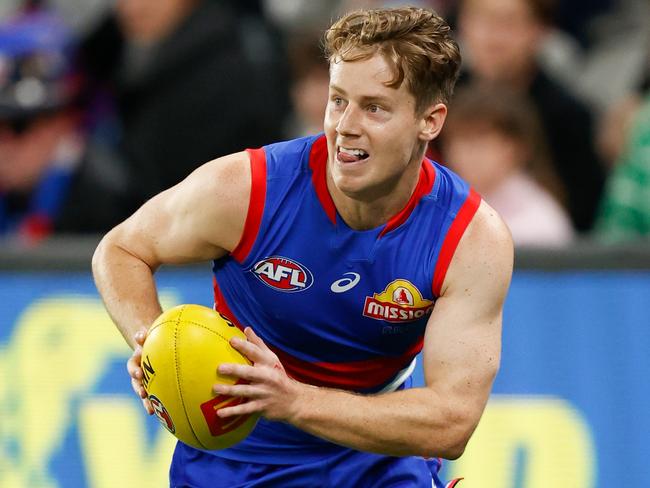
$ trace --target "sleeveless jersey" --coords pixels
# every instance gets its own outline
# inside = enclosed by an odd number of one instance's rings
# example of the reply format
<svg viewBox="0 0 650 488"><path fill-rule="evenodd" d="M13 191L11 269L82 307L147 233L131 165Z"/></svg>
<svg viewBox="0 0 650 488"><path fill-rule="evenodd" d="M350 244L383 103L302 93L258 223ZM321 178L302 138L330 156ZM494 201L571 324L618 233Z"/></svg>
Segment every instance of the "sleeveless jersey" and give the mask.
<svg viewBox="0 0 650 488"><path fill-rule="evenodd" d="M440 291L447 269L457 245L480 203L480 197L453 172L427 159L423 160L417 185L406 207L381 227L362 231L351 229L338 214L326 185L327 148L325 136L321 135L273 144L257 150L249 150L252 174L251 198L242 238L231 254L214 262L215 308L241 328L249 324L277 355L290 376L303 383L362 392L376 392L394 385L396 376L407 369L421 349L426 325ZM289 425L261 419L249 437L234 447L211 454L235 460L276 463L288 459L311 459L338 446L303 432Z"/></svg>

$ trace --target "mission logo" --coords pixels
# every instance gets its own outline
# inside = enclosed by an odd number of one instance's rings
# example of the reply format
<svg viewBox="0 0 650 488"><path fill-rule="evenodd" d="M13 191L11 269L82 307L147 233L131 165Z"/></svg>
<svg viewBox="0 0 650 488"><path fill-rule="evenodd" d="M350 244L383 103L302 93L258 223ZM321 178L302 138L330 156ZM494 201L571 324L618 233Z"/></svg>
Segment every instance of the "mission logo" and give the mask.
<svg viewBox="0 0 650 488"><path fill-rule="evenodd" d="M372 297L366 297L364 305L363 315L369 318L396 323L401 323L415 321L426 315L431 314L435 302L423 298L421 293L409 280L397 279L387 285L387 286L381 293L374 293Z"/></svg>
<svg viewBox="0 0 650 488"><path fill-rule="evenodd" d="M266 285L279 291L286 292L299 292L308 289L313 283L313 275L305 266L291 259L279 256L272 256L259 261L251 269L255 276Z"/></svg>

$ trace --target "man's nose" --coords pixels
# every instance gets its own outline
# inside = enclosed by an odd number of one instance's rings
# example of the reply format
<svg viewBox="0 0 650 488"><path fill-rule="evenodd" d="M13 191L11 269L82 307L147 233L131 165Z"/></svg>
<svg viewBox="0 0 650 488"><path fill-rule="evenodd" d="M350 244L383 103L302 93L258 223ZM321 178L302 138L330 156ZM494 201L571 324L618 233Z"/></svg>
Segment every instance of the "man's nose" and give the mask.
<svg viewBox="0 0 650 488"><path fill-rule="evenodd" d="M360 116L359 109L351 105L348 105L340 118L336 127L337 132L342 135L358 135L360 131Z"/></svg>

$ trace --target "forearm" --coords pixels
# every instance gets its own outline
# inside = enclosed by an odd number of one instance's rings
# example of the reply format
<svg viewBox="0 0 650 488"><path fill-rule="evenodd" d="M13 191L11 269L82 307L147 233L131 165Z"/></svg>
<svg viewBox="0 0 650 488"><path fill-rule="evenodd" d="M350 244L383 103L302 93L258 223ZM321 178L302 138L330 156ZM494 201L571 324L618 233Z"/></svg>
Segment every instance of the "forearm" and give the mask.
<svg viewBox="0 0 650 488"><path fill-rule="evenodd" d="M412 455L435 457L455 458L460 455L475 426L473 420L463 414L462 408L452 405L430 388L417 388L379 395L360 395L343 391L304 386L295 403L296 411L289 420L291 424L314 435L360 450L395 456Z"/></svg>
<svg viewBox="0 0 650 488"><path fill-rule="evenodd" d="M134 334L140 330L147 330L153 321L162 313L153 276L153 271L149 265L143 261L119 246L109 234L99 245L93 257L93 273L96 285L109 314L130 347L135 348Z"/></svg>

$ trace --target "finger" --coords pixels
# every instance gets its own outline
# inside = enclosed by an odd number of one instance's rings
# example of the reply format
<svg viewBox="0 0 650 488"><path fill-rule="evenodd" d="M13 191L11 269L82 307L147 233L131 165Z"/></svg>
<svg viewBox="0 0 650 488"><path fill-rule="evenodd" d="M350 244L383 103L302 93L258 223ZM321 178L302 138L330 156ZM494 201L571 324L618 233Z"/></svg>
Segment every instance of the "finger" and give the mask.
<svg viewBox="0 0 650 488"><path fill-rule="evenodd" d="M259 398L263 393L260 388L252 385L231 385L217 384L213 386L213 393L216 395L224 395L234 397L255 398Z"/></svg>
<svg viewBox="0 0 650 488"><path fill-rule="evenodd" d="M235 406L229 407L225 407L217 410L217 415L222 418L231 417L241 415L250 414L262 411L261 402L257 401L250 401Z"/></svg>
<svg viewBox="0 0 650 488"><path fill-rule="evenodd" d="M145 389L140 381L132 378L131 381L132 388L136 394L140 396L140 398L144 398L143 399L148 397L148 395Z"/></svg>
<svg viewBox="0 0 650 488"><path fill-rule="evenodd" d="M154 410L149 399L148 398L144 398L142 401L144 407L148 414L151 415L154 413Z"/></svg>
<svg viewBox="0 0 650 488"><path fill-rule="evenodd" d="M136 346L133 351L131 357L134 357L138 359L138 362L141 358L143 349L141 345L136 345Z"/></svg>
<svg viewBox="0 0 650 488"><path fill-rule="evenodd" d="M146 339L147 335L147 331L143 329L140 329L142 330L138 330L134 335L134 338L135 342L141 346L143 345Z"/></svg>
<svg viewBox="0 0 650 488"><path fill-rule="evenodd" d="M218 366L218 373L221 375L244 379L252 382L264 380L266 376L262 370L253 366L240 364L228 363L224 363Z"/></svg>
<svg viewBox="0 0 650 488"><path fill-rule="evenodd" d="M130 377L136 380L141 381L142 379L142 373L140 368L139 365L138 365L134 363L130 363L132 364L127 364L127 370Z"/></svg>
<svg viewBox="0 0 650 488"><path fill-rule="evenodd" d="M261 350L266 351L272 352L264 342L254 331L251 327L247 327L244 329L244 333L249 341L258 346Z"/></svg>
<svg viewBox="0 0 650 488"><path fill-rule="evenodd" d="M141 379L143 375L141 365L141 348L137 348L127 362L127 370L132 378Z"/></svg>
<svg viewBox="0 0 650 488"><path fill-rule="evenodd" d="M256 345L252 343L247 340L243 340L240 338L235 337L230 340L230 344L237 350L245 356L254 363L262 362L265 358L263 351Z"/></svg>
<svg viewBox="0 0 650 488"><path fill-rule="evenodd" d="M254 344L260 350L260 354L255 360L250 355L246 355L255 363L263 362L266 364L272 365L274 369L285 371L278 357L254 331L251 327L246 327L244 332L247 337L249 344Z"/></svg>

